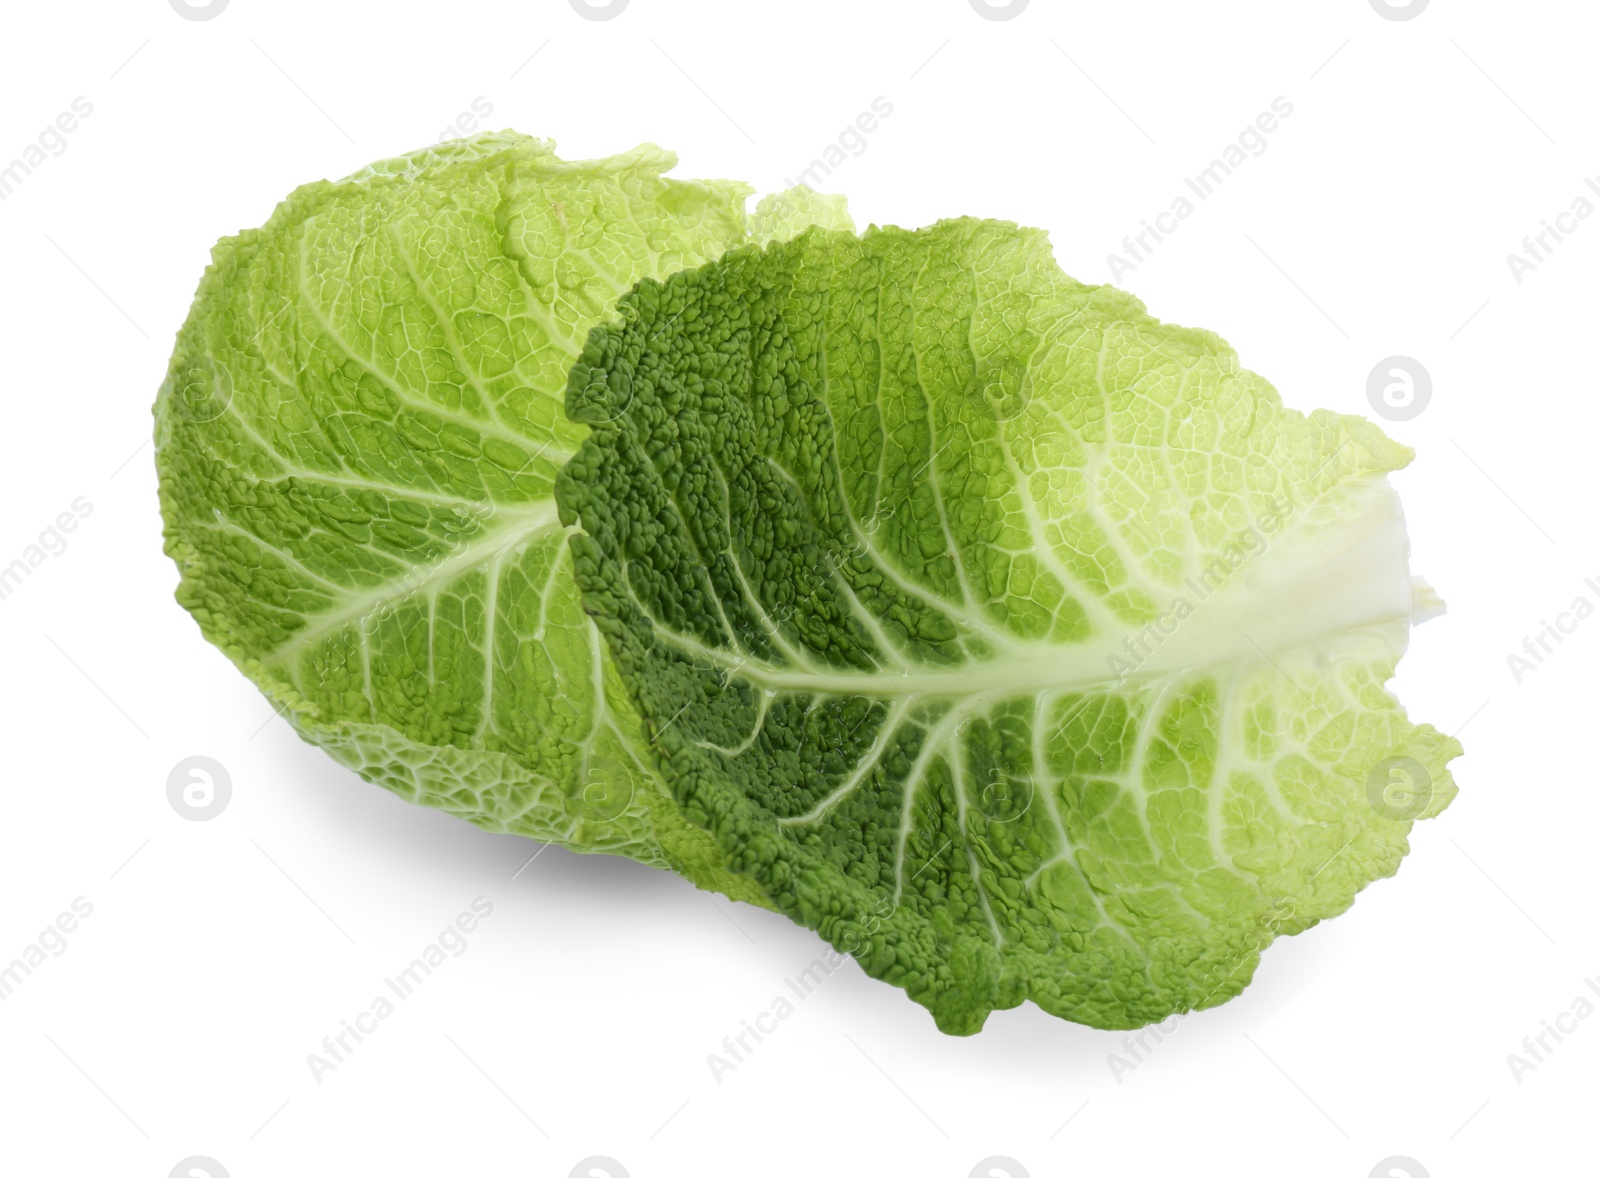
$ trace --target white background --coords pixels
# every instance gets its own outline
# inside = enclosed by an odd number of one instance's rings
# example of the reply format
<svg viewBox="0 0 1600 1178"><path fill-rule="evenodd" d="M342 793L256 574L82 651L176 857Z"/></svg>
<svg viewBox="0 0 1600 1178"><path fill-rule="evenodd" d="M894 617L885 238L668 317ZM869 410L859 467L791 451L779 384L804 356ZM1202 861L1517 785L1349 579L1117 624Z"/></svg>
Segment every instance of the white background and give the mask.
<svg viewBox="0 0 1600 1178"><path fill-rule="evenodd" d="M9 563L79 496L93 511L0 607L7 768L0 838L0 963L19 953L79 895L94 911L0 1006L0 1173L164 1176L187 1155L213 1157L234 1177L387 1173L567 1176L581 1157L608 1156L634 1177L899 1174L964 1178L989 1155L1014 1159L998 1172L1350 1176L1400 1154L1434 1177L1561 1171L1594 1111L1600 1016L1516 1082L1506 1059L1600 975L1594 915L1595 686L1600 620L1588 620L1519 685L1506 657L1600 576L1594 521L1597 216L1517 283L1505 259L1599 175L1591 5L1436 1L1413 20L1385 20L1364 0L1031 4L1012 20L981 19L967 1L754 3L634 0L612 21L583 19L566 0L425 3L233 0L214 20L183 19L166 0L7 6L0 78L0 165L82 96L94 112L0 204L4 393L0 564ZM813 933L631 862L546 851L512 879L538 847L399 802L301 743L172 600L149 446L151 399L213 240L264 220L291 187L432 141L479 97L494 107L485 124L554 138L567 158L606 155L650 139L681 153L680 177L743 177L768 192L796 174L880 95L894 112L822 186L848 194L858 221L915 225L965 213L1046 226L1069 274L1106 282L1109 255L1280 94L1294 113L1150 258L1120 279L1164 319L1217 329L1296 406L1367 414L1366 375L1389 354L1415 356L1435 383L1423 414L1385 427L1419 454L1399 478L1420 571L1449 600L1450 614L1419 629L1395 685L1414 717L1463 734L1457 802L1414 833L1412 856L1337 921L1273 946L1244 996L1190 1020L1118 1084L1106 1062L1122 1039L1016 1008L970 1039L945 1038L899 991L844 968L718 1085L705 1059L820 952ZM305 1060L477 895L495 905L468 945L319 1085ZM234 797L216 820L187 822L166 801L168 771L196 753L227 766Z"/></svg>

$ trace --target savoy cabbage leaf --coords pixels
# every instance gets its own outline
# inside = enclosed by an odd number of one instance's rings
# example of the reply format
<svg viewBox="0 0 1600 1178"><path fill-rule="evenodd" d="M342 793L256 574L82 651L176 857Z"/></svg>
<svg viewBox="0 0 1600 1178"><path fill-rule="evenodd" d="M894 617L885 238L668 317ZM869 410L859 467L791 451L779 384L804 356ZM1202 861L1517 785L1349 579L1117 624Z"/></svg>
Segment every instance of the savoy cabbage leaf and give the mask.
<svg viewBox="0 0 1600 1178"><path fill-rule="evenodd" d="M262 227L219 242L180 335L156 407L157 460L167 549L182 574L177 598L301 734L368 779L487 827L674 867L698 883L761 903L760 891L722 871L714 841L682 819L647 764L635 718L579 604L552 492L555 474L587 434L562 411L567 372L590 330L635 282L712 260L731 246L786 236L807 223L849 227L842 200L800 190L765 200L747 225L744 183L667 180L675 156L650 145L600 161L562 162L549 143L506 132L443 144L295 191Z"/></svg>
<svg viewBox="0 0 1600 1178"><path fill-rule="evenodd" d="M1049 1012L1098 1027L1132 1027L1224 1001L1245 987L1268 943L1344 911L1363 886L1398 869L1413 820L1438 813L1452 796L1453 739L1410 721L1386 687L1415 620L1438 604L1410 575L1404 522L1388 478L1411 454L1361 418L1293 411L1213 333L1160 324L1127 292L1075 283L1059 271L1042 232L962 219L919 231L807 232L787 243L739 251L624 296L620 321L594 329L569 377L568 414L593 430L557 481L585 607L597 618L666 781L686 818L714 834L729 868L756 880L773 904L930 1009L944 1031L976 1032L991 1011L1032 1000Z"/></svg>

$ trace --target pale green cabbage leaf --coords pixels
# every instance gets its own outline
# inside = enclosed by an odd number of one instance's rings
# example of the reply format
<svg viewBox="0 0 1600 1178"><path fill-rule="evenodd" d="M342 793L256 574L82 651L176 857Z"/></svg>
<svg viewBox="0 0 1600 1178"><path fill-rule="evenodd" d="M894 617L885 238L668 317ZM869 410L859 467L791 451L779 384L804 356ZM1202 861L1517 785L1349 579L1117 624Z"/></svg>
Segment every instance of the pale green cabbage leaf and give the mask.
<svg viewBox="0 0 1600 1178"><path fill-rule="evenodd" d="M179 601L303 736L358 773L414 801L448 810L482 826L676 868L699 884L762 903L760 890L722 870L713 839L684 821L648 765L635 718L578 602L552 479L587 434L562 412L567 373L587 334L635 282L706 262L732 246L782 237L809 223L849 228L842 200L799 190L766 200L747 224L744 183L668 180L675 156L651 145L599 161L562 162L550 143L501 132L440 145L296 190L262 227L219 242L179 338L156 407L156 451L167 550L180 570Z"/></svg>

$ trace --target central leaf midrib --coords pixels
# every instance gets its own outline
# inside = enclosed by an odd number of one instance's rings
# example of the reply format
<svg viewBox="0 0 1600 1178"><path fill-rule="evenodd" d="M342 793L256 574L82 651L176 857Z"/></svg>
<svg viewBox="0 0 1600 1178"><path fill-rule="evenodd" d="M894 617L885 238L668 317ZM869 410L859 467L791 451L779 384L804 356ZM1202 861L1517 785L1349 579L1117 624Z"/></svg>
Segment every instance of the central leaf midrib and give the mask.
<svg viewBox="0 0 1600 1178"><path fill-rule="evenodd" d="M809 662L793 667L750 657L746 652L715 647L655 623L656 634L672 645L766 691L895 699L1009 698L1049 691L1123 688L1129 684L1195 674L1242 662L1271 662L1292 650L1324 645L1411 622L1412 607L1402 521L1391 488L1385 479L1363 489L1359 510L1344 530L1321 535L1280 532L1239 585L1222 585L1169 628L1158 631L1154 623L1175 616L1170 612L1142 626L1129 623L1076 645L1028 644L1019 636L998 645L995 657L946 668L924 664L897 670L838 668Z"/></svg>
<svg viewBox="0 0 1600 1178"><path fill-rule="evenodd" d="M487 528L454 550L448 557L430 565L410 565L397 575L343 597L333 608L307 617L307 625L264 656L264 664L284 664L322 638L329 635L378 608L451 581L491 561L496 556L558 526L558 508L552 499L515 512L499 512L494 518L504 519L502 526Z"/></svg>

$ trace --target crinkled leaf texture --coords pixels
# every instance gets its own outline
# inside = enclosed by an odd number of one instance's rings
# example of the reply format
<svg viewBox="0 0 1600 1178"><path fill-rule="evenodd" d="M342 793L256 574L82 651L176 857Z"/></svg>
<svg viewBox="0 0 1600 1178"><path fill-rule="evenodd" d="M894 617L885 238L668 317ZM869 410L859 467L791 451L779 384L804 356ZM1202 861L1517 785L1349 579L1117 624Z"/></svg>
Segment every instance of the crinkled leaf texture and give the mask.
<svg viewBox="0 0 1600 1178"><path fill-rule="evenodd" d="M1042 232L961 219L920 231L808 232L786 244L742 250L624 297L621 322L594 330L569 380L568 412L594 429L557 481L585 606L598 620L670 789L688 818L715 835L730 868L756 879L776 906L930 1009L942 1030L971 1034L996 1010L1030 999L1052 1014L1103 1028L1133 1027L1226 1000L1245 987L1267 943L1345 910L1363 885L1397 870L1413 818L1436 814L1451 798L1455 741L1409 721L1385 686L1406 644L1415 601L1403 520L1386 476L1411 455L1360 418L1294 412L1214 334L1160 324L1128 293L1076 283L1058 270Z"/></svg>
<svg viewBox="0 0 1600 1178"><path fill-rule="evenodd" d="M601 161L562 162L548 143L507 132L447 143L295 191L262 227L219 242L179 339L154 412L166 547L182 573L177 598L304 737L368 779L484 826L677 868L697 883L761 903L759 891L722 870L715 842L683 820L646 762L637 722L579 604L552 490L556 472L587 434L563 415L566 375L588 332L635 282L709 261L731 246L783 237L805 224L850 225L841 200L799 190L765 200L747 227L744 184L664 179L676 157L650 145Z"/></svg>

